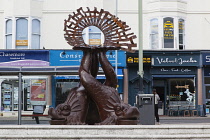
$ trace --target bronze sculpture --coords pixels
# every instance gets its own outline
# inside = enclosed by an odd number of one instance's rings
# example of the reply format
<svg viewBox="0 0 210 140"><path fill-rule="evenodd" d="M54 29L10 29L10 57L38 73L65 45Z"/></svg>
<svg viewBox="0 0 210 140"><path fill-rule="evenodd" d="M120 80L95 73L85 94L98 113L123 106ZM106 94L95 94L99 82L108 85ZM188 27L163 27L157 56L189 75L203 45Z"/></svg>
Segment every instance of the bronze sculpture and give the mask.
<svg viewBox="0 0 210 140"><path fill-rule="evenodd" d="M63 104L58 105L55 109L51 108L49 110L49 114L51 117L51 124L79 125L84 124L114 125L127 124L137 124L139 117L139 112L137 108L124 103L120 98L116 89L117 85L117 77L112 66L108 60L105 53L109 50L116 50L120 49L132 52L132 47L136 47L136 44L132 40L137 37L131 33L127 33L130 29L125 22L120 21L119 19L108 12L101 9L99 12L95 7L92 12L88 7L86 12L82 8L78 8L77 13L73 13L73 15L69 15L68 20L65 20L64 27L65 32L64 36L68 43L73 46L73 49L82 50L83 52L83 56L80 67L79 71L80 81L80 86L75 88L71 89L68 96L66 100ZM92 46L85 43L82 37L82 31L89 26L96 26L103 32L105 40L102 45L96 45ZM99 67L99 63L100 63L106 77L106 81L102 84L96 78L98 71ZM97 114L92 114L88 114L90 110L94 110ZM93 106L89 106L92 101ZM92 116L97 115L97 118Z"/></svg>

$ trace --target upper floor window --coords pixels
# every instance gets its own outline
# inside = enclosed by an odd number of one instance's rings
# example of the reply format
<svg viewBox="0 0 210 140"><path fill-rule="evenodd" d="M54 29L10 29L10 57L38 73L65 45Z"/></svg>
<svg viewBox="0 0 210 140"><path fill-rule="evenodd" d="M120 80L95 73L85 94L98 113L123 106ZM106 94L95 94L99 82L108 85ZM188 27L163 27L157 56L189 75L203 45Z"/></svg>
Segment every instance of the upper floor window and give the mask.
<svg viewBox="0 0 210 140"><path fill-rule="evenodd" d="M159 42L158 37L159 39L158 28L158 20L156 17L154 20L153 18L150 22L150 38L151 48L154 49L158 49L159 47Z"/></svg>
<svg viewBox="0 0 210 140"><path fill-rule="evenodd" d="M5 33L6 43L5 42L6 45L7 50L8 49L12 49L12 21L13 20L10 19L6 20L6 29Z"/></svg>
<svg viewBox="0 0 210 140"><path fill-rule="evenodd" d="M41 37L40 30L40 20L36 19L28 18L20 17L22 18L16 18L6 19L5 41L5 48L8 49L40 49L40 35Z"/></svg>
<svg viewBox="0 0 210 140"><path fill-rule="evenodd" d="M185 34L185 28L184 19L179 19L179 49L182 50L185 48L184 38Z"/></svg>
<svg viewBox="0 0 210 140"><path fill-rule="evenodd" d="M179 20L177 17L165 17L160 19L161 22L158 22L159 19L157 18L151 19L150 22L150 45L151 49L176 49L181 50L185 49L185 40L184 42L185 36L185 20L180 18ZM159 25L160 23L160 27Z"/></svg>
<svg viewBox="0 0 210 140"><path fill-rule="evenodd" d="M27 49L28 47L28 20L25 18L20 18L16 20L16 49Z"/></svg>
<svg viewBox="0 0 210 140"><path fill-rule="evenodd" d="M31 44L31 48L36 49L40 49L40 35L41 37L40 30L40 21L36 19L33 19L32 22L32 35Z"/></svg>
<svg viewBox="0 0 210 140"><path fill-rule="evenodd" d="M164 41L163 45L164 44L163 48L174 48L174 22L173 18L167 17L163 19L163 31Z"/></svg>

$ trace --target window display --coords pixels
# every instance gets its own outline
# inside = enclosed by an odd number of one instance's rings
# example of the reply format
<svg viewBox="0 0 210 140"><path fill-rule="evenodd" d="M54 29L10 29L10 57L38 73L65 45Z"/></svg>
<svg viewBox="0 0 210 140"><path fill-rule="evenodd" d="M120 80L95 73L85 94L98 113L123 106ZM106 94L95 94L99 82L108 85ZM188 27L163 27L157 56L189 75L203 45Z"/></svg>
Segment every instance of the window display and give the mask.
<svg viewBox="0 0 210 140"><path fill-rule="evenodd" d="M47 82L47 78L43 78L39 79L36 77L31 76L29 77L25 77L23 78L22 89L22 96L21 100L22 104L22 110L26 111L30 111L33 110L33 105L46 105L46 100L47 88L46 86ZM1 78L0 76L1 86L1 101L0 103L1 107L1 111L18 111L18 102L19 82L17 77L11 76L7 76L6 78L2 76Z"/></svg>
<svg viewBox="0 0 210 140"><path fill-rule="evenodd" d="M10 111L11 110L12 98L11 99L12 91L12 85L11 84L3 83L2 86L1 91L2 89L2 105L1 110L6 111Z"/></svg>
<svg viewBox="0 0 210 140"><path fill-rule="evenodd" d="M169 100L172 101L188 101L189 103L193 103L195 99L195 94L194 83L194 79L171 79L169 83L170 83L170 89Z"/></svg>

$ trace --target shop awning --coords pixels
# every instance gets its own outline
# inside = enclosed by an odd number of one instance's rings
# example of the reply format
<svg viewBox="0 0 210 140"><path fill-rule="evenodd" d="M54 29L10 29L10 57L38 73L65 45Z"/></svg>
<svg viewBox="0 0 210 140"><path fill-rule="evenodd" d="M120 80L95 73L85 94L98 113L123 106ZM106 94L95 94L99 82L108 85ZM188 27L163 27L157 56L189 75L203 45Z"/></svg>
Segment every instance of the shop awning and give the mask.
<svg viewBox="0 0 210 140"><path fill-rule="evenodd" d="M193 78L196 76L194 75L152 75L152 77L163 78Z"/></svg>
<svg viewBox="0 0 210 140"><path fill-rule="evenodd" d="M0 75L18 75L20 73L23 75L78 75L79 66L50 66L46 67L0 67ZM99 74L103 74L103 71L101 70L99 70Z"/></svg>
<svg viewBox="0 0 210 140"><path fill-rule="evenodd" d="M20 72L23 75L56 75L56 76L56 79L80 79L78 75L79 66L50 66L46 67L0 67L0 75L18 75ZM105 79L105 76L103 70L99 68L99 70L98 74L97 79ZM122 69L118 69L117 74L118 79L123 79L123 74ZM57 75L61 75L59 76L57 76Z"/></svg>
<svg viewBox="0 0 210 140"><path fill-rule="evenodd" d="M79 79L81 78L77 75L72 75L68 76L55 76L55 79ZM122 69L118 69L117 74L118 79L123 79L123 74ZM101 74L99 74L96 79L106 79L105 75Z"/></svg>
<svg viewBox="0 0 210 140"><path fill-rule="evenodd" d="M18 73L22 73L24 75L52 75L59 74L57 75L62 74L76 74L78 73L79 65L78 67L74 66L75 67L69 66L49 66L47 67L0 67L0 74L3 75L18 75Z"/></svg>

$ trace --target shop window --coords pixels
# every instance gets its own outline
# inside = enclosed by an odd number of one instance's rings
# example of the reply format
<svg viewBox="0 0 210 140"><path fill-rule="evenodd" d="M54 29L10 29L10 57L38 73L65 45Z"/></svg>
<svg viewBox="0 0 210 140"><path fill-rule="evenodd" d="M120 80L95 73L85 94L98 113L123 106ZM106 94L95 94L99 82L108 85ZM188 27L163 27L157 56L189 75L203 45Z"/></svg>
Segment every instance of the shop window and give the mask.
<svg viewBox="0 0 210 140"><path fill-rule="evenodd" d="M79 83L79 79L60 79L56 81L56 106L60 104L65 102L69 93L69 91L73 88L78 87Z"/></svg>
<svg viewBox="0 0 210 140"><path fill-rule="evenodd" d="M195 104L195 97L194 80L192 79L171 79L170 82L170 88L169 97L169 101L180 101L191 104Z"/></svg>
<svg viewBox="0 0 210 140"><path fill-rule="evenodd" d="M32 111L33 109L33 105L45 105L46 103L47 93L47 89L46 84L47 86L47 82L46 78L40 79L38 79L34 77L34 79L32 79L24 78L22 84L22 93L21 100L22 104L21 109L25 111ZM11 78L5 78L3 77L0 79L1 83L1 101L0 105L1 107L1 111L18 111L18 106L19 87L19 83L18 79L13 77Z"/></svg>
<svg viewBox="0 0 210 140"><path fill-rule="evenodd" d="M5 48L8 49L40 49L40 40L41 36L40 29L40 20L36 19L33 19L29 17L26 18L24 17L20 18L14 18L6 19L5 30ZM16 28L13 28L14 27Z"/></svg>
<svg viewBox="0 0 210 140"><path fill-rule="evenodd" d="M206 84L210 84L210 77L204 77L204 83Z"/></svg>
<svg viewBox="0 0 210 140"><path fill-rule="evenodd" d="M205 88L206 94L206 99L210 99L210 86L206 86Z"/></svg>

